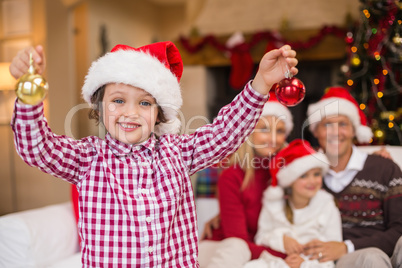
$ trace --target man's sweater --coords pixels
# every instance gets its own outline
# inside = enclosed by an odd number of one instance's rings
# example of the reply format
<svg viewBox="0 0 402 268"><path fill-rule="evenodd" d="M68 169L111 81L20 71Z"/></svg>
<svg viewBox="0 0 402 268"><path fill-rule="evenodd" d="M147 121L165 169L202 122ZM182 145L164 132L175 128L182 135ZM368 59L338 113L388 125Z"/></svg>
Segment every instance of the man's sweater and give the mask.
<svg viewBox="0 0 402 268"><path fill-rule="evenodd" d="M336 197L341 214L343 229L343 239L352 241L356 250L369 247L378 247L391 257L394 247L397 241L402 234L402 173L400 168L392 161L376 155L369 155L362 170L358 172L349 185L339 193L332 192L324 185L325 189Z"/></svg>

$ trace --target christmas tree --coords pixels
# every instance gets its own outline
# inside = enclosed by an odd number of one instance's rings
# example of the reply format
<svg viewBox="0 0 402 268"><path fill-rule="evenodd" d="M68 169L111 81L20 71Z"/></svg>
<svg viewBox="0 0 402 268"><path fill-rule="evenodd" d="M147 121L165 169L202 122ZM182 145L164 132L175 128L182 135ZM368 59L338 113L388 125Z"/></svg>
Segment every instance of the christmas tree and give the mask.
<svg viewBox="0 0 402 268"><path fill-rule="evenodd" d="M373 130L374 135L372 144L379 144L402 145L402 22L402 4L397 0L361 0L361 19L347 33L346 40L348 47L348 55L346 64L341 67L345 83L360 105L360 107L368 117L368 121Z"/></svg>

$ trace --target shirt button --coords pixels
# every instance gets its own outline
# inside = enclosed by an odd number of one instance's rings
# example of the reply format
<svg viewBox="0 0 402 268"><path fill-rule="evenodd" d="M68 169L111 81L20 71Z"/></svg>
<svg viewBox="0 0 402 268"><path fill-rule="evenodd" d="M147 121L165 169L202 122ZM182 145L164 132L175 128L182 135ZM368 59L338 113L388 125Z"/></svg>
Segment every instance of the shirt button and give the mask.
<svg viewBox="0 0 402 268"><path fill-rule="evenodd" d="M149 224L152 220L151 217L147 217L146 220Z"/></svg>
<svg viewBox="0 0 402 268"><path fill-rule="evenodd" d="M143 194L147 194L148 192L148 190L146 189L141 189L141 193Z"/></svg>
<svg viewBox="0 0 402 268"><path fill-rule="evenodd" d="M146 162L141 162L140 166L141 165L143 167L147 167L148 165L148 163Z"/></svg>
<svg viewBox="0 0 402 268"><path fill-rule="evenodd" d="M135 150L140 150L141 148L141 146L139 145L134 147L137 149Z"/></svg>
<svg viewBox="0 0 402 268"><path fill-rule="evenodd" d="M153 247L151 246L149 247L148 248L148 252L151 253L153 252Z"/></svg>

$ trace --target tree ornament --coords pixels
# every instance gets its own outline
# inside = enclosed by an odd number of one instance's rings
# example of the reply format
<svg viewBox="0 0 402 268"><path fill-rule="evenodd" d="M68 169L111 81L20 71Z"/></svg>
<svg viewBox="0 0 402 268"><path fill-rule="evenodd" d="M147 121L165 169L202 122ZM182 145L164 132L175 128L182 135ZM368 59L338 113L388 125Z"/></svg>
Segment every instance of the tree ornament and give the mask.
<svg viewBox="0 0 402 268"><path fill-rule="evenodd" d="M346 43L351 44L354 42L353 33L351 32L347 32L346 37L345 39Z"/></svg>
<svg viewBox="0 0 402 268"><path fill-rule="evenodd" d="M395 45L400 46L402 43L402 37L398 34L400 33L396 33L394 37L393 36L392 40Z"/></svg>
<svg viewBox="0 0 402 268"><path fill-rule="evenodd" d="M353 54L352 59L351 57L351 62L352 66L358 67L361 63L360 57L356 54Z"/></svg>
<svg viewBox="0 0 402 268"><path fill-rule="evenodd" d="M292 76L289 70L285 73L285 78L280 81L277 85L275 89L275 93L277 98L279 102L289 107L294 106L298 104L304 99L306 90L304 85L301 80L298 79Z"/></svg>
<svg viewBox="0 0 402 268"><path fill-rule="evenodd" d="M16 94L19 100L26 104L36 105L43 101L47 94L48 90L48 84L44 78L40 75L35 73L35 69L33 63L32 52L30 55L28 72L22 76L20 78L17 82L15 89Z"/></svg>
<svg viewBox="0 0 402 268"><path fill-rule="evenodd" d="M386 137L385 138L385 134L383 130L381 129L376 129L373 134L374 134L374 136L378 144L384 144L384 141Z"/></svg>
<svg viewBox="0 0 402 268"><path fill-rule="evenodd" d="M343 64L340 68L341 72L345 74L348 72L349 72L350 69L348 65L347 64Z"/></svg>

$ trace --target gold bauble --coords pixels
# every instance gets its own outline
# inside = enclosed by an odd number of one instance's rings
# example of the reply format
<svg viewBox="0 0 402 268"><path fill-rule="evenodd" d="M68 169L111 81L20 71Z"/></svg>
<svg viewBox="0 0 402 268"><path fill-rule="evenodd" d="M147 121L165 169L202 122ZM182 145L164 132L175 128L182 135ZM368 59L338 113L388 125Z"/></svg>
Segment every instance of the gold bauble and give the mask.
<svg viewBox="0 0 402 268"><path fill-rule="evenodd" d="M381 129L377 128L379 129L374 130L374 132L373 133L375 138L377 142L377 144L384 144L385 139L386 137L385 132Z"/></svg>
<svg viewBox="0 0 402 268"><path fill-rule="evenodd" d="M17 82L15 90L17 96L23 103L32 105L36 105L43 101L47 95L48 89L48 84L46 80L39 74L35 74L35 70L33 64L32 54L30 54L30 65L27 73L20 77L20 78Z"/></svg>
<svg viewBox="0 0 402 268"><path fill-rule="evenodd" d="M402 43L402 37L398 34L400 33L396 33L394 37L393 36L392 40L395 45L400 46Z"/></svg>
<svg viewBox="0 0 402 268"><path fill-rule="evenodd" d="M384 133L381 129L378 129L374 131L374 135L377 139L381 139L384 138L385 134Z"/></svg>
<svg viewBox="0 0 402 268"><path fill-rule="evenodd" d="M356 67L360 65L361 61L358 55L354 54L352 57L351 62L352 65Z"/></svg>

